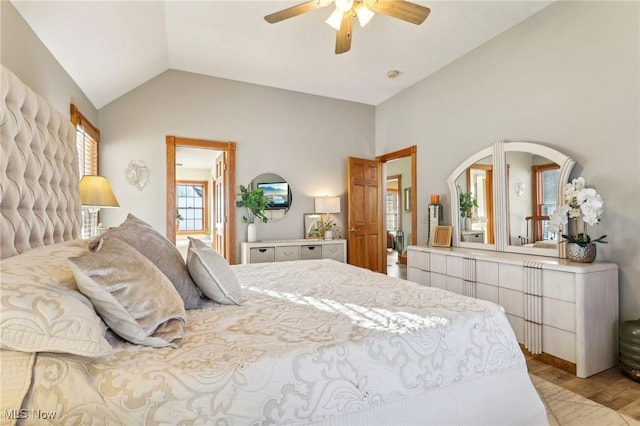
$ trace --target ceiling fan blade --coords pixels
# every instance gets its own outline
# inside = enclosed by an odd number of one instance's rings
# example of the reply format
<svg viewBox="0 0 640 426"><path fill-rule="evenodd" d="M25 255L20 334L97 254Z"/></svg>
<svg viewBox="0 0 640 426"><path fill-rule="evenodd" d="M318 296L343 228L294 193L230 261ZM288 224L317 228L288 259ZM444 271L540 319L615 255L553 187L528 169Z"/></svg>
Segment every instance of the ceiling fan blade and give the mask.
<svg viewBox="0 0 640 426"><path fill-rule="evenodd" d="M344 53L350 50L351 46L352 32L353 27L354 13L348 12L343 14L343 17L340 29L337 33L336 40L335 53L338 54Z"/></svg>
<svg viewBox="0 0 640 426"><path fill-rule="evenodd" d="M312 11L324 7L328 4L330 4L325 1L319 0L312 0L274 13L266 16L263 18L269 23L275 23Z"/></svg>
<svg viewBox="0 0 640 426"><path fill-rule="evenodd" d="M418 25L422 24L430 13L430 9L426 7L403 0L378 0L376 1L366 1L365 3L366 7L375 12L390 16L399 19Z"/></svg>

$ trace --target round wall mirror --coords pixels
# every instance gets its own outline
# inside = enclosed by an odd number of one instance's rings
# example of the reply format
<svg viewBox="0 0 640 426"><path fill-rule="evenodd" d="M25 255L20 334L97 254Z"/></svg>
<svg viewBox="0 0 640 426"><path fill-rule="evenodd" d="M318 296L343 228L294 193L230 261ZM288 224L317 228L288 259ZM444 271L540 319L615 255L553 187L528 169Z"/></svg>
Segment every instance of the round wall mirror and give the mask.
<svg viewBox="0 0 640 426"><path fill-rule="evenodd" d="M290 186L286 180L277 174L271 173L262 173L253 179L248 186L250 190L257 189L262 189L269 201L266 213L265 213L269 221L277 220L285 216L292 204L292 194Z"/></svg>

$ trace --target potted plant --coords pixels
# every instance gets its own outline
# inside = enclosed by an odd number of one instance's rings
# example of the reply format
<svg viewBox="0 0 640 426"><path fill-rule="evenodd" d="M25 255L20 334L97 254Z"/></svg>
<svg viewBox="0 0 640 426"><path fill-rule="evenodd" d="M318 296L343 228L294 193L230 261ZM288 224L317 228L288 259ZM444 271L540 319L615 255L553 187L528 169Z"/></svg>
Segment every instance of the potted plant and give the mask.
<svg viewBox="0 0 640 426"><path fill-rule="evenodd" d="M268 205L268 200L262 189L256 189L250 190L246 187L240 184L240 199L236 201L236 206L246 208L247 214L242 217L243 222L248 224L248 241L252 242L256 241L255 219L257 218L265 223L269 220L265 214L265 212Z"/></svg>
<svg viewBox="0 0 640 426"><path fill-rule="evenodd" d="M607 243L604 239L606 235L592 240L587 233L587 224L594 225L600 221L603 211L603 201L600 195L592 188L586 188L584 178L579 177L564 186L563 191L565 203L557 208L550 217L549 231L560 232L569 222L571 218L573 223L573 233L561 234L567 243L567 257L571 260L576 262L589 263L594 262L596 255L596 243ZM579 220L582 220L582 232L580 232Z"/></svg>
<svg viewBox="0 0 640 426"><path fill-rule="evenodd" d="M339 232L339 228L335 222L331 218L326 220L322 220L318 226L317 231L318 235L322 237L326 240L330 240L337 236L336 234Z"/></svg>
<svg viewBox="0 0 640 426"><path fill-rule="evenodd" d="M472 211L473 207L478 207L477 200L474 199L471 193L467 193L459 192L459 198L460 216L463 218L466 230L471 230L471 223Z"/></svg>

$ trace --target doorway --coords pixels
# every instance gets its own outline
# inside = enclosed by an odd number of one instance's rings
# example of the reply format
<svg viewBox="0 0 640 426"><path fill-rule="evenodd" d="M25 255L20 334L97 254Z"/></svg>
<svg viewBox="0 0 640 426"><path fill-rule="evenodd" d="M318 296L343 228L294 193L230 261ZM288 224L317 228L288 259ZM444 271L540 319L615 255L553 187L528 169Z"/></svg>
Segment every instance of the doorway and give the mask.
<svg viewBox="0 0 640 426"><path fill-rule="evenodd" d="M379 156L377 159L382 162L385 178L385 230L386 234L385 243L386 258L387 264L386 273L391 276L406 279L407 251L407 246L417 244L417 203L416 199L417 189L417 176L416 172L417 150L416 145L408 148Z"/></svg>
<svg viewBox="0 0 640 426"><path fill-rule="evenodd" d="M417 188L416 168L417 158L417 146L414 146L379 156L373 160L351 157L347 158L347 239L348 263L360 267L387 274L387 241L385 229L385 204L384 200L385 188L384 170L387 162L398 159L408 157L410 164L408 176L402 181L411 183L409 187L403 188L402 192L405 201L402 208L406 205L409 217L404 226L411 225L409 235L405 235L403 245L405 251L408 244L417 244L417 237L415 231L417 227L417 204L416 200Z"/></svg>
<svg viewBox="0 0 640 426"><path fill-rule="evenodd" d="M225 142L166 136L166 236L175 244L177 235L202 235L209 245L226 258L230 264L235 264L237 257L235 243L235 211L232 194L235 187L235 160L236 144L232 142ZM180 157L185 163L189 153L197 157L209 159L214 163L191 168L185 175L179 171L176 159ZM208 169L205 176L195 175L197 169Z"/></svg>

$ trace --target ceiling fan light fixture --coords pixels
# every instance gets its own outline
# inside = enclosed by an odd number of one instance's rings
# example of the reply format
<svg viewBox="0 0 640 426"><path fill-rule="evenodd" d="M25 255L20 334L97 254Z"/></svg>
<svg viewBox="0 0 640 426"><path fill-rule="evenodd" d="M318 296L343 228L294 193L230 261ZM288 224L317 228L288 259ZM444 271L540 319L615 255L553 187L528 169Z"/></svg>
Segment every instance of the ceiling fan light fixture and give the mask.
<svg viewBox="0 0 640 426"><path fill-rule="evenodd" d="M354 0L335 0L335 4L337 9L341 11L342 13L346 13L352 9L354 4Z"/></svg>
<svg viewBox="0 0 640 426"><path fill-rule="evenodd" d="M343 12L336 8L333 12L325 22L337 31L340 31L342 21L343 17Z"/></svg>
<svg viewBox="0 0 640 426"><path fill-rule="evenodd" d="M368 24L375 14L374 12L369 9L362 3L358 3L355 10L359 22L361 27L364 28Z"/></svg>

